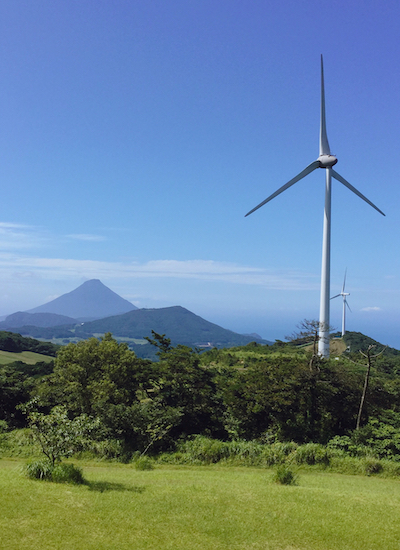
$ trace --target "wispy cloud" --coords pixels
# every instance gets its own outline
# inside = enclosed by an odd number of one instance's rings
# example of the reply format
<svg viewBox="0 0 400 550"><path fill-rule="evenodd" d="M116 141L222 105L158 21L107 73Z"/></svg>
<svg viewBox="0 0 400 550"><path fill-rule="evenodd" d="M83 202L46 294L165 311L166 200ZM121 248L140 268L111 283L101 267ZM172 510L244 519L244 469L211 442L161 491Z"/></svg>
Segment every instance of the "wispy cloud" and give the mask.
<svg viewBox="0 0 400 550"><path fill-rule="evenodd" d="M0 228L9 229L23 229L30 228L33 227L28 225L15 223L9 222L0 222Z"/></svg>
<svg viewBox="0 0 400 550"><path fill-rule="evenodd" d="M21 224L5 222L0 222L0 250L15 250L41 247L47 240L43 232L38 228L32 226Z"/></svg>
<svg viewBox="0 0 400 550"><path fill-rule="evenodd" d="M0 273L4 275L12 273L14 277L28 276L59 280L84 278L117 279L160 278L208 281L264 287L277 290L313 290L319 287L319 281L312 275L304 272L271 270L225 262L221 262L209 260L190 260L186 261L170 260L156 260L143 263L137 262L109 262L103 261L32 257L13 254L0 253Z"/></svg>
<svg viewBox="0 0 400 550"><path fill-rule="evenodd" d="M361 309L361 311L369 312L382 311L382 308L375 306L369 306Z"/></svg>
<svg viewBox="0 0 400 550"><path fill-rule="evenodd" d="M68 237L67 238L76 240L92 242L98 242L107 241L106 237L100 235L88 234L70 234L66 236Z"/></svg>
<svg viewBox="0 0 400 550"><path fill-rule="evenodd" d="M16 223L0 222L0 250L7 251L15 251L23 249L32 249L49 245L53 247L59 244L60 240L71 240L87 242L103 242L107 240L106 236L95 234L89 234L83 233L73 234L69 234L61 237L57 237L48 233L43 228L39 227Z"/></svg>
<svg viewBox="0 0 400 550"><path fill-rule="evenodd" d="M195 281L247 286L256 286L271 290L302 291L319 289L319 278L309 273L293 270L268 269L234 263L203 259L182 260L168 259L157 259L145 262L127 260L115 261L85 260L71 258L49 257L35 253L35 249L49 245L52 257L55 250L59 250L60 239L48 233L42 228L16 223L0 222L0 272L3 282L26 281L27 285L36 281L74 281L95 278L110 281L149 279L162 279L172 281ZM84 242L100 242L108 240L104 236L93 233L71 233L60 238L64 241L67 239Z"/></svg>

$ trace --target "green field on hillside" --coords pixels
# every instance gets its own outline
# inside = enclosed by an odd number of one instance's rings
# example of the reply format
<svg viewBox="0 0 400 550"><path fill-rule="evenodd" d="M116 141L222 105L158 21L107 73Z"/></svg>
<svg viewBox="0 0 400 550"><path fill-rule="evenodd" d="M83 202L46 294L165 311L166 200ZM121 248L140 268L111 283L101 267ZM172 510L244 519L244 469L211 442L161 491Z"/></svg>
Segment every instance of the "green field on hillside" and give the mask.
<svg viewBox="0 0 400 550"><path fill-rule="evenodd" d="M33 352L28 351L24 351L19 353L3 351L0 350L0 365L6 365L18 361L31 365L41 361L46 362L54 361L54 357Z"/></svg>
<svg viewBox="0 0 400 550"><path fill-rule="evenodd" d="M86 464L83 469L89 485L75 486L28 480L21 473L22 462L2 459L0 463L0 548L10 550L110 550L114 549L157 550L261 549L276 550L383 550L400 548L400 481L394 480L302 471L297 486L276 485L272 480L273 470L214 466L187 467L159 466L150 471L138 471L128 464Z"/></svg>

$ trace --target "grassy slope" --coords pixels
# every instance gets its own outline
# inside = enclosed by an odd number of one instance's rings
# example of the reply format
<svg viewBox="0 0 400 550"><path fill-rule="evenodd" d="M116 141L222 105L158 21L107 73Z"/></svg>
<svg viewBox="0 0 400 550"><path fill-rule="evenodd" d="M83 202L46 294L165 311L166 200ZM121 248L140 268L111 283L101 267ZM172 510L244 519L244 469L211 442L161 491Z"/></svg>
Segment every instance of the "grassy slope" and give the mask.
<svg viewBox="0 0 400 550"><path fill-rule="evenodd" d="M339 356L343 354L346 350L347 346L343 339L341 338L335 338L330 340L330 351L331 357ZM312 352L313 348L312 344L310 345L304 346L303 349L308 350L306 351Z"/></svg>
<svg viewBox="0 0 400 550"><path fill-rule="evenodd" d="M271 482L272 471L252 468L196 467L159 467L152 471L139 472L128 465L88 465L83 471L91 485L78 487L27 480L20 475L21 461L0 461L0 548L10 550L99 550L124 549L200 550L204 549L333 550L385 550L399 548L400 532L400 482L392 480L305 472L301 474L298 486L280 486Z"/></svg>
<svg viewBox="0 0 400 550"><path fill-rule="evenodd" d="M18 353L2 351L0 349L0 365L4 365L9 364L16 361L20 361L24 363L32 365L36 363L41 361L45 362L49 362L55 358L53 357L36 353L35 352L25 351Z"/></svg>

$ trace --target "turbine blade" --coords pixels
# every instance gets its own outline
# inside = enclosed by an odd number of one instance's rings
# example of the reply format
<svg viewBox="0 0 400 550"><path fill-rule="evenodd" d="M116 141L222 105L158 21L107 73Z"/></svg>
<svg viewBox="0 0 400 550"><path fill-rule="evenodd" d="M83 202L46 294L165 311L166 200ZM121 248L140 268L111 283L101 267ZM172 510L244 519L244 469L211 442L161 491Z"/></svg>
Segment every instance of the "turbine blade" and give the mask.
<svg viewBox="0 0 400 550"><path fill-rule="evenodd" d="M346 180L335 171L336 170L331 169L331 174L334 178L345 186L362 199L366 202L381 214L384 216L386 215L376 206L368 199L354 187Z"/></svg>
<svg viewBox="0 0 400 550"><path fill-rule="evenodd" d="M351 313L352 311L346 299L345 300L344 299L345 303L350 311Z"/></svg>
<svg viewBox="0 0 400 550"><path fill-rule="evenodd" d="M248 212L245 216L246 217L267 203L280 194L300 180L320 166L319 161L315 161L310 164L301 172L284 185L262 202L254 208Z"/></svg>
<svg viewBox="0 0 400 550"><path fill-rule="evenodd" d="M337 298L337 297L341 296L341 294L337 294L339 295L336 295L330 298L331 299Z"/></svg>
<svg viewBox="0 0 400 550"><path fill-rule="evenodd" d="M347 273L347 267L345 271L343 286L342 289L343 294L345 290L346 277Z"/></svg>
<svg viewBox="0 0 400 550"><path fill-rule="evenodd" d="M324 76L323 63L323 58L321 54L321 103L320 126L320 155L331 155L327 135L326 127L325 104Z"/></svg>

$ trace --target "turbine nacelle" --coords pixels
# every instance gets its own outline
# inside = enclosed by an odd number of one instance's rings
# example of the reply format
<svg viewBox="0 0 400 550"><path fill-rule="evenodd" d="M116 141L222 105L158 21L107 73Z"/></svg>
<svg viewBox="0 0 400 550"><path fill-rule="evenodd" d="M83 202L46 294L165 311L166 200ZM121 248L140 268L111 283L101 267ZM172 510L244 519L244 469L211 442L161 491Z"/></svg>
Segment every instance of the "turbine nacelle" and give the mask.
<svg viewBox="0 0 400 550"><path fill-rule="evenodd" d="M320 322L321 329L319 335L319 342L318 344L319 354L324 357L329 357L329 306L330 284L330 248L331 226L331 178L335 179L384 216L386 215L359 191L332 168L337 162L337 158L331 154L326 129L324 78L322 54L321 57L321 107L320 128L319 155L318 159L312 162L298 174L246 214L248 216L279 195L296 183L318 168L326 168L325 193L324 222L321 279ZM349 307L346 298L349 294L345 293L344 284L342 291L339 295L343 297L345 312L345 306Z"/></svg>
<svg viewBox="0 0 400 550"><path fill-rule="evenodd" d="M331 299L332 299L336 298L340 296L343 298L343 302L342 323L342 337L344 336L346 331L345 327L346 317L346 305L350 312L352 310L351 309L347 301L347 297L351 294L345 291L347 269L346 269L343 282L342 291L338 294L337 295L332 297Z"/></svg>
<svg viewBox="0 0 400 550"><path fill-rule="evenodd" d="M327 154L323 154L318 157L319 167L322 168L329 168L335 165L338 161L338 159L333 155Z"/></svg>

